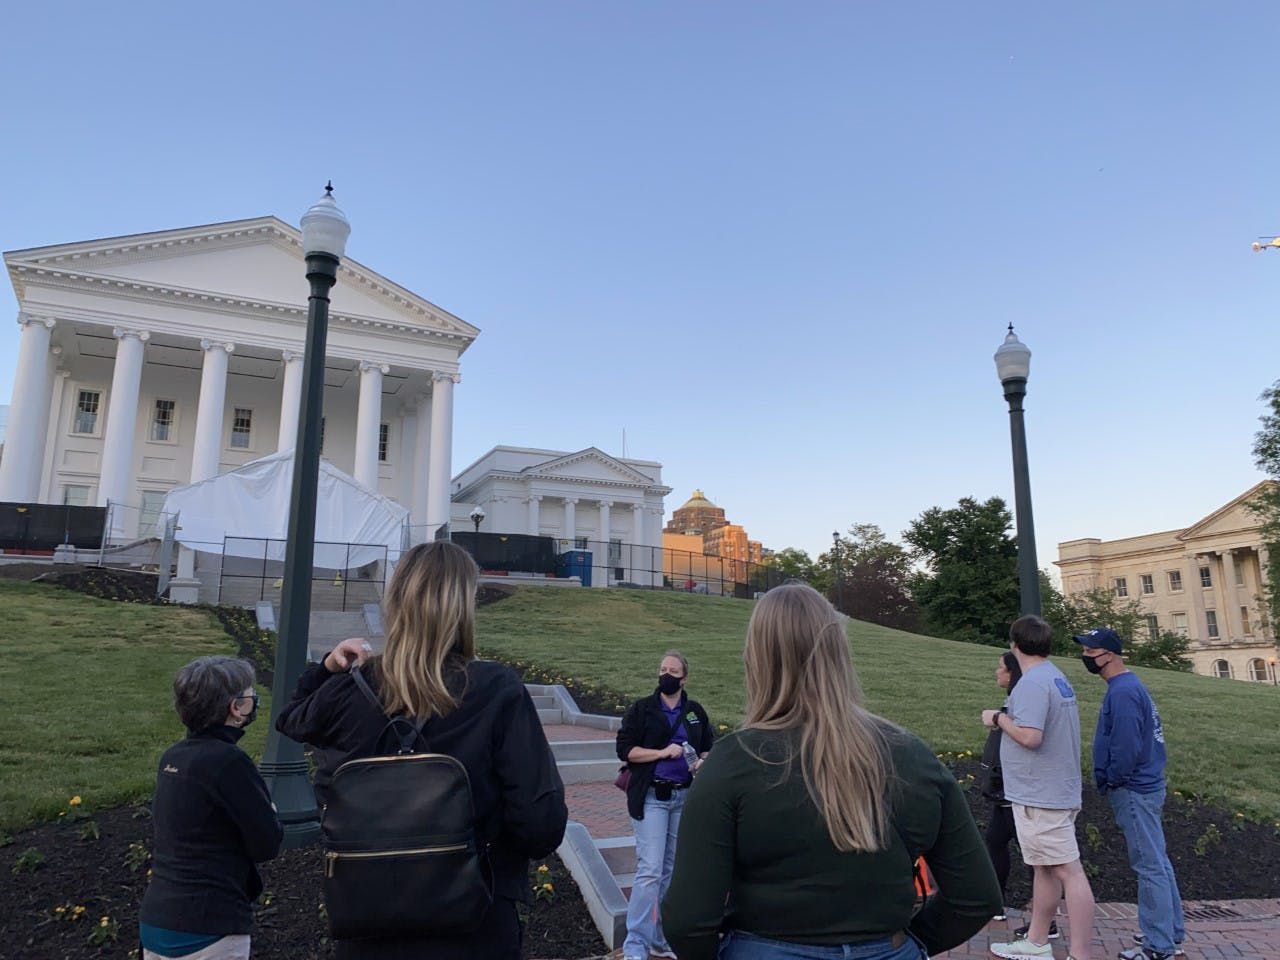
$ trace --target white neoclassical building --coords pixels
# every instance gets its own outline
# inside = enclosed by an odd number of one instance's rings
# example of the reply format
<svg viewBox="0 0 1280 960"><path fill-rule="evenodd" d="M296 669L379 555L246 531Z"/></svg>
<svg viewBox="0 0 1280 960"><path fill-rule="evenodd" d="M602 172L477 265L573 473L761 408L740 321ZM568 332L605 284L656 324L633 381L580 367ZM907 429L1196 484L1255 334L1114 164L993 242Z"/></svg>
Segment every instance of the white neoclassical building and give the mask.
<svg viewBox="0 0 1280 960"><path fill-rule="evenodd" d="M595 587L625 580L647 586L661 582L664 499L671 489L662 484L660 462L614 457L594 447L572 452L498 445L454 477L453 504L453 529L471 529L470 515L476 505L484 512L480 532L542 536L557 539L561 550L592 549Z"/></svg>
<svg viewBox="0 0 1280 960"><path fill-rule="evenodd" d="M146 531L169 490L293 446L297 426L308 291L299 231L273 216L15 251L3 255L19 305L21 338L0 474L0 501L112 505L111 524L115 539ZM422 532L449 521L454 386L459 382L459 359L479 330L353 260L343 259L333 290L326 360L322 456L366 486L405 505Z"/></svg>

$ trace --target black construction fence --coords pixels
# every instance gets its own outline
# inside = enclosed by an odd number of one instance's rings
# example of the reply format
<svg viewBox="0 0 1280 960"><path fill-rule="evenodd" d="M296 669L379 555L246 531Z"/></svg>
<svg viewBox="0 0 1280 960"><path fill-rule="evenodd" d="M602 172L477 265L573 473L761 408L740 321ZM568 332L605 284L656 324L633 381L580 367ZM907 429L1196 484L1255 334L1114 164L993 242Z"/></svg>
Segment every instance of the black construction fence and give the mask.
<svg viewBox="0 0 1280 960"><path fill-rule="evenodd" d="M101 547L107 507L4 502L0 506L0 548L8 552L26 552L38 554L47 554L64 544L87 549L97 549Z"/></svg>
<svg viewBox="0 0 1280 960"><path fill-rule="evenodd" d="M317 541L312 573L312 608L318 610L360 610L365 604L379 602L385 586L388 570L388 552L385 544L330 543ZM279 605L282 597L286 540L226 536L224 540L218 584L218 602L246 606L266 601Z"/></svg>

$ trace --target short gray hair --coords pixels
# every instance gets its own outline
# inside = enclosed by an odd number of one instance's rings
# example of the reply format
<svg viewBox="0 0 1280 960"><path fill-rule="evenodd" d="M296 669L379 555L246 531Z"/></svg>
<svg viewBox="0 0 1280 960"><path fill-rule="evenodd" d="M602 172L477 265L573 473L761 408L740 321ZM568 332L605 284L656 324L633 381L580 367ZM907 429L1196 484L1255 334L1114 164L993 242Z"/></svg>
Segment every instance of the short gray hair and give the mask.
<svg viewBox="0 0 1280 960"><path fill-rule="evenodd" d="M179 717L188 730L196 732L225 722L231 700L242 695L244 690L252 686L255 680L255 670L249 661L231 656L219 655L200 657L180 669L174 679L174 705Z"/></svg>
<svg viewBox="0 0 1280 960"><path fill-rule="evenodd" d="M662 659L673 658L681 662L683 676L687 677L689 673L689 666L687 658L681 652L673 649L666 652Z"/></svg>

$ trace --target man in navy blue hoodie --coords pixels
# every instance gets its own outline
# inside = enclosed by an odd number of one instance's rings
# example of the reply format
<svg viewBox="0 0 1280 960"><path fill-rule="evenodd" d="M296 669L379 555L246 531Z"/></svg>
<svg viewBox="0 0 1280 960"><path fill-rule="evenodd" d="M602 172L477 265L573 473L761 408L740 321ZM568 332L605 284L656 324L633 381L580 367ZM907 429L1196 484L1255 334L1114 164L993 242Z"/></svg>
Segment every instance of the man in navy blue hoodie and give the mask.
<svg viewBox="0 0 1280 960"><path fill-rule="evenodd" d="M1094 779L1099 792L1107 796L1126 843L1131 866L1137 877L1140 934L1134 937L1139 946L1120 952L1120 960L1166 960L1179 953L1185 936L1183 910L1174 872L1167 855L1161 817L1166 793L1165 777L1166 751L1162 724L1155 704L1142 682L1124 665L1122 639L1113 629L1101 628L1073 638L1083 649L1081 658L1086 668L1107 681L1107 690L1100 710L1093 746Z"/></svg>

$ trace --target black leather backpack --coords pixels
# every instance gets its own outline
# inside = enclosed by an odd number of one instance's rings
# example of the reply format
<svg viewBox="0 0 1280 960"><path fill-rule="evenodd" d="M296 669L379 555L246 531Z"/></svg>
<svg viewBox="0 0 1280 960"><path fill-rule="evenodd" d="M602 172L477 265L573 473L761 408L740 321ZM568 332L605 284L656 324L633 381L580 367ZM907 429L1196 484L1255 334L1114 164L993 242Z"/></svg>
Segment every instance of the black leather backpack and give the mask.
<svg viewBox="0 0 1280 960"><path fill-rule="evenodd" d="M391 717L380 738L375 756L344 762L334 774L322 820L325 853L324 896L332 936L336 939L438 936L474 932L492 904L492 884L486 852L477 835L471 787L465 767L448 755L416 751L420 741L425 748L424 722ZM381 712L382 704L356 667L351 674L358 688Z"/></svg>

